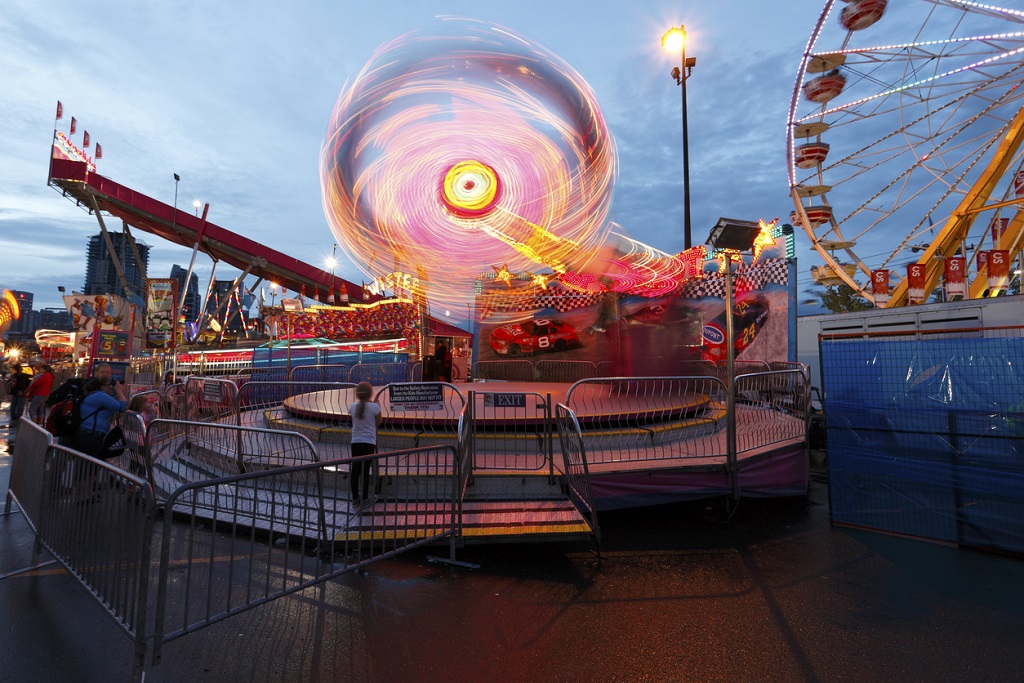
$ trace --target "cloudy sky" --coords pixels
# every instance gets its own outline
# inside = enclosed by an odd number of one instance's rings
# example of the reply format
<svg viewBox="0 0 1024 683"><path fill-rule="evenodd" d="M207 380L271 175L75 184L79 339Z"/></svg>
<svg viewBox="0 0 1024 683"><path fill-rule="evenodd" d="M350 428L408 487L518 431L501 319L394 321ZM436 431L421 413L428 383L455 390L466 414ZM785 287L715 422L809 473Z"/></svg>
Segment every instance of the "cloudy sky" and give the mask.
<svg viewBox="0 0 1024 683"><path fill-rule="evenodd" d="M788 195L785 144L787 110L799 62L823 0L722 0L712 3L519 0L515 2L401 1L389 3L238 1L150 3L6 0L0 10L0 46L2 147L0 158L0 286L35 292L36 308L60 305L57 286L80 290L84 283L86 242L99 229L96 220L45 184L56 102L63 102L64 117L57 126L66 133L72 115L78 120L77 144L84 129L104 148L97 172L129 187L171 204L178 173L178 208L209 202L212 222L319 266L334 243L320 201L318 154L334 102L379 45L411 30L430 28L440 15L466 17L502 24L546 47L574 67L593 88L619 148L619 172L610 217L636 238L672 253L682 248L682 164L679 90L668 73L679 58L663 51L659 40L667 28L685 22L697 66L688 85L693 242L702 243L717 217L788 219L792 206ZM167 276L173 262L187 266L191 251L143 235L151 249L150 276ZM798 240L802 292L810 286L808 244L801 235ZM351 263L341 262L338 273L359 282L363 277ZM204 286L211 264L200 255L196 269ZM227 268L218 268L218 278L234 276Z"/></svg>

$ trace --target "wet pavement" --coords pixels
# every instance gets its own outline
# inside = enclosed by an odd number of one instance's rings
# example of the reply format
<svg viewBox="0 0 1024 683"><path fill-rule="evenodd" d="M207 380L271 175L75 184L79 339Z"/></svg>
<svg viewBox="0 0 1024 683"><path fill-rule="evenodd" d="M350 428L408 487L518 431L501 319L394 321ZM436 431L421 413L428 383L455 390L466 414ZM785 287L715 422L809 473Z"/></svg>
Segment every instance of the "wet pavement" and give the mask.
<svg viewBox="0 0 1024 683"><path fill-rule="evenodd" d="M433 565L420 550L250 611L168 644L160 665L146 667L145 681L1009 681L1024 677L1024 561L879 534L829 527L824 468L817 468L808 499L742 501L730 516L714 501L603 513L601 561L587 545L501 545L466 547L459 558L480 564L478 571ZM95 681L128 680L133 645L86 591L57 564L0 579L0 681ZM0 516L0 576L30 565L33 537L22 515ZM6 446L0 449L0 492L6 492L10 461Z"/></svg>

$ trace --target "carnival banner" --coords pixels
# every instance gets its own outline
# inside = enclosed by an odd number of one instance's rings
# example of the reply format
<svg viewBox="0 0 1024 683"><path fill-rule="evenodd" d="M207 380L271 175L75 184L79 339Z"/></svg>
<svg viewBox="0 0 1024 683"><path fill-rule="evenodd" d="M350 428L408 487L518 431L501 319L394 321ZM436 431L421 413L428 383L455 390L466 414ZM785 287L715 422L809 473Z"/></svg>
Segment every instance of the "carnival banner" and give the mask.
<svg viewBox="0 0 1024 683"><path fill-rule="evenodd" d="M976 270L980 273L986 269L988 264L989 252L987 251L978 251L976 254Z"/></svg>
<svg viewBox="0 0 1024 683"><path fill-rule="evenodd" d="M1004 290L1008 288L1008 283L1010 260L1009 250L993 250L989 252L988 267L988 286L990 290Z"/></svg>
<svg viewBox="0 0 1024 683"><path fill-rule="evenodd" d="M1003 235L1007 230L1009 223L1009 218L994 218L990 224L991 233L993 246L998 246Z"/></svg>
<svg viewBox="0 0 1024 683"><path fill-rule="evenodd" d="M914 263L907 266L908 289L908 301L912 304L920 304L925 302L925 294L926 270L923 264Z"/></svg>
<svg viewBox="0 0 1024 683"><path fill-rule="evenodd" d="M175 342L174 331L178 313L178 283L176 279L146 279L144 288L146 305L145 332L147 347L168 349L173 347Z"/></svg>
<svg viewBox="0 0 1024 683"><path fill-rule="evenodd" d="M965 276L966 266L966 259L962 257L950 257L945 260L944 267L945 293L947 297L958 296L967 297L967 284Z"/></svg>
<svg viewBox="0 0 1024 683"><path fill-rule="evenodd" d="M115 295L89 295L76 293L62 297L66 308L72 316L75 346L74 357L76 361L89 357L92 348L93 334L95 330L133 329L133 307L124 299Z"/></svg>
<svg viewBox="0 0 1024 683"><path fill-rule="evenodd" d="M872 293L875 306L881 308L887 305L890 297L889 282L890 271L887 269L872 270Z"/></svg>

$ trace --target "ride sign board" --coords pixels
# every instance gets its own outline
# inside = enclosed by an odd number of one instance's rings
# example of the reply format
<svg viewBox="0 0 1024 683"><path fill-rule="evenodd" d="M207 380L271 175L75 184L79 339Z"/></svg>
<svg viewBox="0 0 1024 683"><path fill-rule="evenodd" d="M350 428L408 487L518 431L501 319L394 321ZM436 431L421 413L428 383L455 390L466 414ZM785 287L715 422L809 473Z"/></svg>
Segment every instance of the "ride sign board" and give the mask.
<svg viewBox="0 0 1024 683"><path fill-rule="evenodd" d="M486 393L483 395L484 403L484 407L497 408L526 408L526 393Z"/></svg>
<svg viewBox="0 0 1024 683"><path fill-rule="evenodd" d="M94 350L94 356L101 359L118 358L127 357L130 344L130 337L129 333L116 330L100 330L93 332L96 336L96 342Z"/></svg>
<svg viewBox="0 0 1024 683"><path fill-rule="evenodd" d="M220 403L223 399L223 385L221 382L211 381L204 381L202 385L202 394L204 402L213 403Z"/></svg>
<svg viewBox="0 0 1024 683"><path fill-rule="evenodd" d="M408 384L389 384L389 403L392 411L397 412L426 411L438 411L443 409L445 403L443 394L444 388L442 383L412 383Z"/></svg>

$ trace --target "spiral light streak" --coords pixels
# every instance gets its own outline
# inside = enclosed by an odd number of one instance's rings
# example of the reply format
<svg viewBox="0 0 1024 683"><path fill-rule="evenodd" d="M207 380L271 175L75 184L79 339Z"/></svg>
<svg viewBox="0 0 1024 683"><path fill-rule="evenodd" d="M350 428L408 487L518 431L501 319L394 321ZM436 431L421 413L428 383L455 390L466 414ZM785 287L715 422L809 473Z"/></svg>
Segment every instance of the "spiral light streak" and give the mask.
<svg viewBox="0 0 1024 683"><path fill-rule="evenodd" d="M509 271L536 270L539 265L558 273L583 268L603 243L610 228L607 218L616 170L616 150L591 89L565 62L536 44L490 24L460 20L444 22L451 32L438 35L410 34L381 48L340 97L333 112L321 152L320 169L324 211L339 244L372 280L398 270L416 274L432 301L452 305L472 299L475 276L490 265L507 263Z"/></svg>

